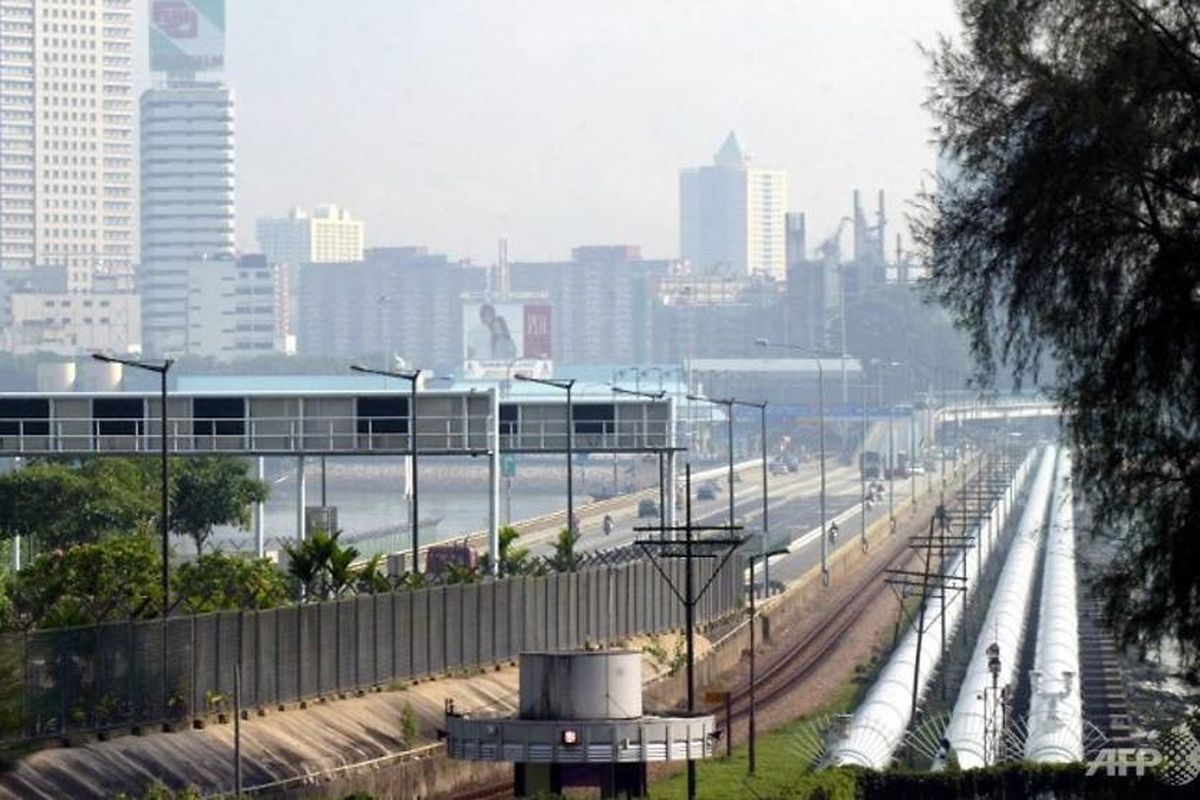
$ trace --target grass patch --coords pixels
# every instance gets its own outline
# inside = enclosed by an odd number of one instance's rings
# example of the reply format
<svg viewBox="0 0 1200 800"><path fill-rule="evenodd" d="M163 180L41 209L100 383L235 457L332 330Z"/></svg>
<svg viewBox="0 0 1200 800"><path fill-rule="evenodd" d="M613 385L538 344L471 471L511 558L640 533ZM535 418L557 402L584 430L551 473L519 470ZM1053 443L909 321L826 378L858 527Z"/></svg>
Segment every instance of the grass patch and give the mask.
<svg viewBox="0 0 1200 800"><path fill-rule="evenodd" d="M697 762L697 797L721 800L725 798L817 798L824 800L852 800L856 797L855 776L844 770L828 770L818 773L812 773L807 748L801 744L803 734L810 734L813 721L824 716L851 712L862 700L890 655L890 637L885 637L867 663L856 665L853 678L843 683L817 711L798 718L770 732L758 732L756 754L756 773L752 778L748 773L748 746L744 744L734 747L732 756L724 757L724 743L720 745L721 757ZM654 782L650 789L650 797L655 800L687 800L686 769L681 769L678 773ZM723 726L723 716L716 714L718 724Z"/></svg>
<svg viewBox="0 0 1200 800"><path fill-rule="evenodd" d="M730 798L826 798L830 800L850 800L855 797L855 778L840 771L812 772L805 756L806 750L801 743L801 735L808 733L813 720L829 714L846 713L855 707L873 680L882 659L876 659L874 668L861 670L857 679L845 683L817 712L796 719L768 733L760 732L757 738L757 762L755 776L748 775L748 746L744 744L734 747L732 755L697 762L697 797L715 800ZM675 774L653 783L649 796L655 800L686 800L686 769ZM723 724L721 715L717 714L718 724ZM724 745L720 744L720 752L724 754Z"/></svg>

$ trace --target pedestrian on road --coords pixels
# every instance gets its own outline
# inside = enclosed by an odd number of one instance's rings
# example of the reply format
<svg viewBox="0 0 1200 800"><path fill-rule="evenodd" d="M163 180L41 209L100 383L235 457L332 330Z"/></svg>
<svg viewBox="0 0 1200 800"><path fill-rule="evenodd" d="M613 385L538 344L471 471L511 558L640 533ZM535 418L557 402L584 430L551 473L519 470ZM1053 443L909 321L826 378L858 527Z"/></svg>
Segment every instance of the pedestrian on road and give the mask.
<svg viewBox="0 0 1200 800"><path fill-rule="evenodd" d="M614 526L614 522L610 514L606 514L603 520L603 532L605 536L611 535Z"/></svg>

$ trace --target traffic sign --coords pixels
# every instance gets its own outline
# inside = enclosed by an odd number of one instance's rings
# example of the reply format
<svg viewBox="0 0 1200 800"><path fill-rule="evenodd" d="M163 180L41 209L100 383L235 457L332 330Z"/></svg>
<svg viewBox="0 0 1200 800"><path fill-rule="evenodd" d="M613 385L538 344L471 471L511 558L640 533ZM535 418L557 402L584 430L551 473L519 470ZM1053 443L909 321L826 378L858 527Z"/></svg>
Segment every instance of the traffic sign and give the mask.
<svg viewBox="0 0 1200 800"><path fill-rule="evenodd" d="M500 456L500 464L501 476L507 478L511 478L516 476L517 469L516 460L516 455L512 453L502 453Z"/></svg>

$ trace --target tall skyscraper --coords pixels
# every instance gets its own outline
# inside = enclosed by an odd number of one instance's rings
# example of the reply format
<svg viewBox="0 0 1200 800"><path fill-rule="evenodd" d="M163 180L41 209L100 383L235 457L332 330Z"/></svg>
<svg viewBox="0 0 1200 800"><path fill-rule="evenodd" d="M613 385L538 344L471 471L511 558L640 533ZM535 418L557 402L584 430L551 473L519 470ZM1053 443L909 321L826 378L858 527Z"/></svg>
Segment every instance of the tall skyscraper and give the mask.
<svg viewBox="0 0 1200 800"><path fill-rule="evenodd" d="M189 277L216 261L230 262L235 256L234 182L234 103L232 91L221 84L168 81L167 85L147 90L141 97L141 121L142 251L140 285L143 298L143 343L148 350L162 354L188 353L188 296L193 287Z"/></svg>
<svg viewBox="0 0 1200 800"><path fill-rule="evenodd" d="M231 336L238 331L264 333L273 293L265 266L248 268L235 262L234 97L231 89L218 81L196 77L223 66L224 32L224 0L152 0L150 12L150 67L161 75L160 84L144 92L141 99L141 169L143 342L146 349L160 355L202 354L228 359L260 349L261 338Z"/></svg>
<svg viewBox="0 0 1200 800"><path fill-rule="evenodd" d="M310 215L299 208L294 208L284 217L260 218L256 224L257 240L260 249L270 264L286 264L295 267L307 263L328 263L362 261L364 245L364 224L354 219L346 209L330 204L316 207Z"/></svg>
<svg viewBox="0 0 1200 800"><path fill-rule="evenodd" d="M68 292L87 291L97 275L119 275L131 272L135 247L132 39L132 0L1 0L0 11L0 270L26 270L46 264L65 268Z"/></svg>
<svg viewBox="0 0 1200 800"><path fill-rule="evenodd" d="M785 170L755 165L734 134L730 132L710 166L682 170L680 176L680 220L681 258L690 262L695 272L738 275L760 274L782 280L786 278L786 249L785 212L787 200L787 175Z"/></svg>

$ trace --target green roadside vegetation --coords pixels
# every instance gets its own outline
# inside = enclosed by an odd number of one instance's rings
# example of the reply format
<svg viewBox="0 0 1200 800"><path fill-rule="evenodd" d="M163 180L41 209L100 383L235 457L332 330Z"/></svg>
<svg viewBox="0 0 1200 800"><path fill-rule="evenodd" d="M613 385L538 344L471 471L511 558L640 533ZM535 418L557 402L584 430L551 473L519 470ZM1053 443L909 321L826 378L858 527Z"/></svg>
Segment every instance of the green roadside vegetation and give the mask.
<svg viewBox="0 0 1200 800"><path fill-rule="evenodd" d="M815 713L801 717L774 730L757 736L755 776L748 775L748 746L744 744L734 747L732 757L723 757L697 762L697 797L718 800L745 797L801 797L854 798L854 778L835 771L812 773L810 766L811 749L807 746L818 720L830 715L849 712L857 703L873 678L873 671L864 670L862 675L843 685L825 705ZM685 800L687 796L686 772L682 770L666 778L653 782L649 796L655 800ZM719 714L717 724L723 724ZM721 754L725 744L720 743Z"/></svg>

